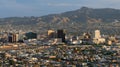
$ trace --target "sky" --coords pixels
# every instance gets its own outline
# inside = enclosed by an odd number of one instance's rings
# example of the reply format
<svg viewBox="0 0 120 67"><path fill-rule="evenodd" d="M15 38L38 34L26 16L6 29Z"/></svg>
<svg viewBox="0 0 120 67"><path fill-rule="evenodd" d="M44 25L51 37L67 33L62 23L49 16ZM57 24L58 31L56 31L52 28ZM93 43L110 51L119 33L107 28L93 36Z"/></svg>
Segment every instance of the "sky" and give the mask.
<svg viewBox="0 0 120 67"><path fill-rule="evenodd" d="M62 13L63 12L70 11L74 10L79 9L84 6L92 8L113 8L120 9L120 0L0 0L0 18L9 17L17 17L32 16L38 16L36 17L50 14Z"/></svg>

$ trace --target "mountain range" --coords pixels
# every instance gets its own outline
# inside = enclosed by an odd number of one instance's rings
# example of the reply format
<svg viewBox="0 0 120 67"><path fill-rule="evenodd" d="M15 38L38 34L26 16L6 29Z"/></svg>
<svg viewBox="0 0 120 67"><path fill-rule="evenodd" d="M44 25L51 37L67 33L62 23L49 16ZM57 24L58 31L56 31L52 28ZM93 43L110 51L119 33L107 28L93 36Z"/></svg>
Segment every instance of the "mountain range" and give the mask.
<svg viewBox="0 0 120 67"><path fill-rule="evenodd" d="M105 34L118 34L118 36L120 32L119 28L120 30L120 11L119 9L107 8L93 8L83 7L79 9L78 10L70 11L58 14L52 14L44 16L38 17L30 16L32 17L12 17L4 18L0 18L0 31L1 29L4 30L27 30L25 31L32 30L36 30L41 33L44 31L45 32L49 29L55 29L53 30L61 29L65 29L69 32L67 33L80 34L85 32L94 31L95 29L99 29Z"/></svg>
<svg viewBox="0 0 120 67"><path fill-rule="evenodd" d="M35 16L29 17L15 17L1 18L0 20L0 24L10 24L15 25L13 24L18 25L23 25L30 24L34 24L42 22L51 23L60 23L58 22L67 23L72 23L70 22L74 23L72 22L83 23L102 23L106 22L104 23L119 22L120 20L120 11L119 9L105 8L94 9L94 8L83 7L77 10L71 11L70 11L58 14L52 14L44 16L38 17L33 17Z"/></svg>
<svg viewBox="0 0 120 67"><path fill-rule="evenodd" d="M109 22L107 23L111 22L115 22L118 21L116 22L120 21L120 10L118 9L106 8L96 9L85 7L81 7L83 8L73 11L65 12L60 14L56 14L39 17L41 18L41 21L46 22L54 22L52 23L59 22L76 22L80 23L78 22L83 23L87 23L85 22L90 23L96 23Z"/></svg>

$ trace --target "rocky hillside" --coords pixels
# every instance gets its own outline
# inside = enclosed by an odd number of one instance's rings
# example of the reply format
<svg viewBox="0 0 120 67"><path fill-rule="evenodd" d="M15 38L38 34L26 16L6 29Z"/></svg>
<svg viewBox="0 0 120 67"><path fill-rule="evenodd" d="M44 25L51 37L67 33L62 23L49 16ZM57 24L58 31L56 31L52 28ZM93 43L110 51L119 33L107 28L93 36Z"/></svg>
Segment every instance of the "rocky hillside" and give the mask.
<svg viewBox="0 0 120 67"><path fill-rule="evenodd" d="M49 15L40 17L40 21L47 22L54 22L52 23L62 22L66 23L67 22L75 22L86 23L84 22L91 23L95 23L110 22L119 22L120 20L120 10L116 9L108 8L95 9L86 7L81 7L83 8L74 11L64 12L66 13L57 14Z"/></svg>
<svg viewBox="0 0 120 67"><path fill-rule="evenodd" d="M54 14L38 17L33 17L35 16L29 17L12 17L4 18L0 18L0 30L15 30L13 29L18 30L27 30L25 31L32 30L37 31L41 33L46 33L48 29L55 29L53 30L62 29L66 29L68 33L71 33L75 35L76 33L78 34L82 34L84 32L90 32L95 30L96 29L100 29L103 34L114 34L119 35L120 31L120 10L118 9L106 8L96 9L85 7L81 7L83 8L73 11L66 12L59 14Z"/></svg>
<svg viewBox="0 0 120 67"><path fill-rule="evenodd" d="M81 7L83 8L73 11L66 12L59 14L54 14L38 17L17 17L1 18L0 20L0 24L5 24L20 25L29 25L27 24L31 25L36 24L41 22L52 23L60 23L58 22L67 23L72 23L70 22L74 23L72 22L83 23L105 23L103 22L107 23L114 22L119 22L120 20L120 10L116 9L108 8L95 9L86 7Z"/></svg>

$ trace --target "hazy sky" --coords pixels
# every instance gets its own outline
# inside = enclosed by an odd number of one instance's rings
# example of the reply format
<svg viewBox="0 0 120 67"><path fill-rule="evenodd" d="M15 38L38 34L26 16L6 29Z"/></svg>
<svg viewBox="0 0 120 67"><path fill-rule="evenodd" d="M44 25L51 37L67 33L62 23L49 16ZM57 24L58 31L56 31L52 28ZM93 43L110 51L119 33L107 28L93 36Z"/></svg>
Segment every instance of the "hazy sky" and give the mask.
<svg viewBox="0 0 120 67"><path fill-rule="evenodd" d="M120 0L0 0L0 17L8 17L21 16L19 17L24 16L40 16L49 14L58 13L69 11L79 9L83 6L85 6L93 8L115 8L120 9Z"/></svg>

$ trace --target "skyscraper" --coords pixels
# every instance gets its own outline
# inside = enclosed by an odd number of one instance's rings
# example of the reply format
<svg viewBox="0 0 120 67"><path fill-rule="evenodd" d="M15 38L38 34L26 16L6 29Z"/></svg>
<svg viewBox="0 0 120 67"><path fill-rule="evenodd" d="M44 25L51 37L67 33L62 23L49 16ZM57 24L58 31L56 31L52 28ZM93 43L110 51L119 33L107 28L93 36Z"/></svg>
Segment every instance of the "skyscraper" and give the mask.
<svg viewBox="0 0 120 67"><path fill-rule="evenodd" d="M11 32L8 36L8 42L13 43L13 42L17 42L18 40L18 34L12 33Z"/></svg>
<svg viewBox="0 0 120 67"><path fill-rule="evenodd" d="M97 44L101 43L105 43L105 38L102 38L100 32L100 30L95 30L95 37L93 38L93 42Z"/></svg>
<svg viewBox="0 0 120 67"><path fill-rule="evenodd" d="M95 30L95 37L96 39L101 38L100 30Z"/></svg>
<svg viewBox="0 0 120 67"><path fill-rule="evenodd" d="M64 30L57 30L57 38L62 38L62 42L65 42L65 35Z"/></svg>

